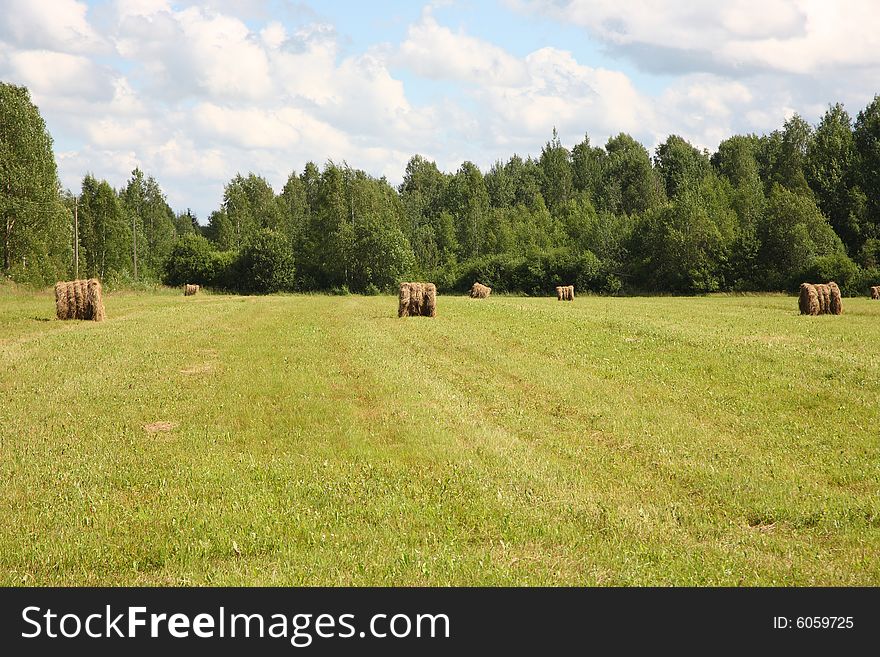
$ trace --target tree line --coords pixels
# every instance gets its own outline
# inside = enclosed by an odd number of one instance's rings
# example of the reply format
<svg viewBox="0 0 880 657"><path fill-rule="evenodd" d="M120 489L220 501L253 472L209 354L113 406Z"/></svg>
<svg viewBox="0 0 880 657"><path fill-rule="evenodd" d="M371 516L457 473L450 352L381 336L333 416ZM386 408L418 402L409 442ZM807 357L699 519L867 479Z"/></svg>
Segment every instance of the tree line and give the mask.
<svg viewBox="0 0 880 657"><path fill-rule="evenodd" d="M293 172L277 194L261 175L236 175L225 187L222 202L202 226L190 211L173 213L157 181L137 168L121 190L86 174L77 195L60 189L50 134L25 88L0 83L0 211L3 228L3 274L15 280L44 285L72 275L78 251L79 274L123 285L136 282L195 283L239 292L322 291L373 293L391 290L402 279L432 280L441 291L464 291L477 279L499 291L545 294L561 283L604 294L659 292L692 294L719 291L793 291L802 280L836 280L846 294L862 294L880 282L880 95L853 118L840 103L829 107L815 127L796 114L769 135L737 135L724 140L711 155L673 134L651 152L624 132L595 147L588 137L568 149L554 132L537 157L513 156L483 171L466 161L454 172L444 172L423 156L412 156L398 187L343 163L306 164L301 172Z"/></svg>

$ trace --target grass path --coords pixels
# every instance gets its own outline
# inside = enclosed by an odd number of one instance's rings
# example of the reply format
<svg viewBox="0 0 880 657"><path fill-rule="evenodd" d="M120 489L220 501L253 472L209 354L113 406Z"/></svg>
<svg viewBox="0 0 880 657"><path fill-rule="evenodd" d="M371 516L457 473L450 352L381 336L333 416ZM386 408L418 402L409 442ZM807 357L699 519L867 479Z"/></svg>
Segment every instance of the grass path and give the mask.
<svg viewBox="0 0 880 657"><path fill-rule="evenodd" d="M548 299L441 297L438 318L398 320L391 297L273 296L269 297L183 296L169 293L109 295L105 324L53 321L52 296L0 288L0 584L448 585L545 584L880 585L880 303L847 299L843 317L799 318L794 299L780 296L677 298L579 298L571 305Z"/></svg>

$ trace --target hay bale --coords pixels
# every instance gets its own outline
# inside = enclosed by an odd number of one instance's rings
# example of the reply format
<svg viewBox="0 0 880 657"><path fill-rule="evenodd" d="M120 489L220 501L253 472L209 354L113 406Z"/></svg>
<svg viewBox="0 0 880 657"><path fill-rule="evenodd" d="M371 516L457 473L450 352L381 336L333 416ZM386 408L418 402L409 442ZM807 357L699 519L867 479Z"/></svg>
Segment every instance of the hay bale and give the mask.
<svg viewBox="0 0 880 657"><path fill-rule="evenodd" d="M409 316L410 290L410 283L401 283L399 290L399 298L398 317L405 317Z"/></svg>
<svg viewBox="0 0 880 657"><path fill-rule="evenodd" d="M436 286L430 283L406 282L400 284L398 317L421 316L436 317Z"/></svg>
<svg viewBox="0 0 880 657"><path fill-rule="evenodd" d="M880 286L875 286L871 287L871 299L874 300L880 300Z"/></svg>
<svg viewBox="0 0 880 657"><path fill-rule="evenodd" d="M58 319L74 319L98 321L104 321L105 315L101 283L97 278L61 282L57 282L55 286L56 304L56 315Z"/></svg>
<svg viewBox="0 0 880 657"><path fill-rule="evenodd" d="M68 313L66 319L76 319L76 298L75 294L76 290L75 281L70 281L65 283L67 294L67 299Z"/></svg>
<svg viewBox="0 0 880 657"><path fill-rule="evenodd" d="M89 318L88 295L88 280L85 279L75 281L76 315L76 319L84 320Z"/></svg>
<svg viewBox="0 0 880 657"><path fill-rule="evenodd" d="M574 301L574 286L571 285L567 286L556 286L557 298L558 301Z"/></svg>
<svg viewBox="0 0 880 657"><path fill-rule="evenodd" d="M422 308L424 301L424 289L423 284L415 282L410 284L409 306L408 313L409 316L421 316Z"/></svg>
<svg viewBox="0 0 880 657"><path fill-rule="evenodd" d="M94 278L87 281L87 315L86 319L99 322L104 320L106 316L103 301L102 286L98 278Z"/></svg>
<svg viewBox="0 0 880 657"><path fill-rule="evenodd" d="M828 287L830 292L830 299L828 309L828 313L835 315L842 315L842 297L838 285L833 281L828 283L826 287Z"/></svg>
<svg viewBox="0 0 880 657"><path fill-rule="evenodd" d="M831 299L831 291L829 285L825 284L817 284L815 285L819 298L820 309L819 314L826 314L830 313Z"/></svg>
<svg viewBox="0 0 880 657"><path fill-rule="evenodd" d="M487 286L483 285L478 282L475 282L472 287L470 294L470 297L473 298L484 299L489 297L491 293L491 288Z"/></svg>
<svg viewBox="0 0 880 657"><path fill-rule="evenodd" d="M818 294L814 285L807 283L802 283L800 287L799 300L799 304L800 314L805 315L819 315L819 303Z"/></svg>
<svg viewBox="0 0 880 657"><path fill-rule="evenodd" d="M799 310L802 315L842 314L842 298L839 288L834 281L824 284L817 284L801 283L799 297Z"/></svg>
<svg viewBox="0 0 880 657"><path fill-rule="evenodd" d="M67 282L57 282L55 285L56 313L56 318L60 320L64 320L68 319Z"/></svg>
<svg viewBox="0 0 880 657"><path fill-rule="evenodd" d="M436 286L431 283L425 283L423 286L423 302L422 315L428 317L436 317Z"/></svg>

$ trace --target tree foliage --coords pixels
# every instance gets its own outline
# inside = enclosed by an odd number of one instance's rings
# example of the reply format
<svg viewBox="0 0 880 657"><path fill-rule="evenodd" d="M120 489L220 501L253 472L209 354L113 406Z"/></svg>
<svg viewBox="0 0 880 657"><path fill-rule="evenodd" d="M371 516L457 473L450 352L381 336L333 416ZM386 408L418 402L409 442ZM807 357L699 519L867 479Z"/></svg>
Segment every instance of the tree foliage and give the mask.
<svg viewBox="0 0 880 657"><path fill-rule="evenodd" d="M222 201L202 226L190 210L175 215L155 178L136 168L120 191L87 174L76 202L72 193L60 194L49 134L24 88L1 85L0 156L4 275L44 283L71 271L72 209L78 207L80 274L126 279L136 271L140 280L162 279L169 284L196 283L245 292L304 290L390 291L405 278L434 279L442 290L465 290L477 279L501 291L547 294L559 282L607 294L641 291L700 293L722 290L791 290L802 280L835 278L846 293L862 292L880 279L880 95L852 120L842 105L831 105L815 127L796 114L769 135L735 135L721 142L712 155L675 134L654 147L654 156L632 136L621 132L595 147L587 134L569 150L554 129L537 158L515 154L483 170L468 160L449 173L421 154L410 158L398 187L343 163L308 164L290 174L278 194L259 174L237 174L224 186Z"/></svg>

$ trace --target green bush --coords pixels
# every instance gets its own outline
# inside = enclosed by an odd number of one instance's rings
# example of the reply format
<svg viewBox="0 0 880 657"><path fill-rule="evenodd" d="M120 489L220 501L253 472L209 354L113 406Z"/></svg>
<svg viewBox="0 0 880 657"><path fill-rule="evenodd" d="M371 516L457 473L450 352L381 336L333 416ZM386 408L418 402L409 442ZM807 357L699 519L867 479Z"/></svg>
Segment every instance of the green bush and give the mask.
<svg viewBox="0 0 880 657"><path fill-rule="evenodd" d="M295 266L289 242L282 234L265 228L258 233L242 251L235 268L238 276L235 287L242 292L251 293L270 293L293 290L295 280Z"/></svg>
<svg viewBox="0 0 880 657"><path fill-rule="evenodd" d="M847 256L839 253L829 255L814 257L801 275L793 282L792 289L796 288L803 281L822 283L833 281L837 283L844 297L860 294L859 287L861 276L860 268Z"/></svg>
<svg viewBox="0 0 880 657"><path fill-rule="evenodd" d="M213 246L207 239L200 235L188 234L180 238L174 245L168 258L165 263L163 281L168 286L178 286L186 284L213 285L215 276L215 263Z"/></svg>

